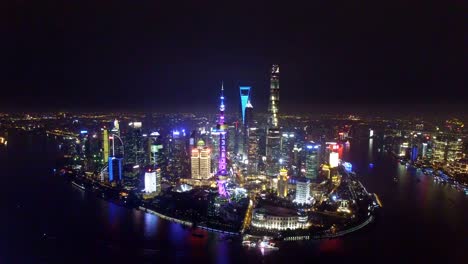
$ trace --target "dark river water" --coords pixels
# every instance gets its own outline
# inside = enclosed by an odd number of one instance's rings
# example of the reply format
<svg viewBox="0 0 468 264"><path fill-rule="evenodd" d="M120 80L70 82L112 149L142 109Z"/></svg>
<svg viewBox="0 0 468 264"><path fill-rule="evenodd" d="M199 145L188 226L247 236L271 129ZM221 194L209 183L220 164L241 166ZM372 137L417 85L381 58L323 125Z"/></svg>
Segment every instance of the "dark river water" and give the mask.
<svg viewBox="0 0 468 264"><path fill-rule="evenodd" d="M408 258L429 262L440 260L446 263L465 263L468 256L468 197L447 185L440 185L433 182L432 178L414 170L408 170L386 154L379 152L377 143L369 140L354 141L344 153L344 159L351 162L361 181L369 192L377 192L382 202L381 217L374 223L356 232L340 238L328 240L292 242L282 246L279 251L262 253L258 250L243 248L239 242L227 240L218 234L208 233L202 238L192 236L191 231L179 225L140 211L121 207L97 198L91 193L86 193L52 174L58 152L57 144L54 140L39 136L10 134L8 147L0 146L0 165L2 180L2 214L0 218L0 263L67 263L74 262L87 263L101 261L129 261L151 263L161 262L208 263L269 263L273 262L310 263L316 261L341 260L367 262L407 262ZM395 176L399 178L399 182L392 181ZM374 168L369 167L370 162L374 163Z"/></svg>

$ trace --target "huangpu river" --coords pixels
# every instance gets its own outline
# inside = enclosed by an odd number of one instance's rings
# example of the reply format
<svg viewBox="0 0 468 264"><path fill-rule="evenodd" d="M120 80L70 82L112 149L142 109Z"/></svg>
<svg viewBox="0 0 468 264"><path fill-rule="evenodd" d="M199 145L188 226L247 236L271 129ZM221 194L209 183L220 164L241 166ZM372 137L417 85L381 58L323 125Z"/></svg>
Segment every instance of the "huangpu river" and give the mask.
<svg viewBox="0 0 468 264"><path fill-rule="evenodd" d="M409 256L418 263L439 259L447 263L465 263L468 256L468 196L452 187L435 183L432 178L414 169L408 170L382 151L379 142L370 139L352 141L343 153L344 160L351 162L354 170L367 190L378 194L383 204L380 216L375 222L358 231L336 239L290 242L282 245L279 251L263 252L242 247L240 240L231 240L220 234L201 231L205 237L192 236L192 231L177 224L137 210L118 206L97 197L92 193L82 191L52 173L59 155L58 143L51 137L16 133L10 133L7 146L0 146L0 165L2 181L2 214L0 218L0 263L45 263L54 262L67 263L71 262L126 261L157 263L169 262L192 263L311 263L315 261L342 260L368 262L407 262ZM395 182L393 177L398 177L399 181Z"/></svg>

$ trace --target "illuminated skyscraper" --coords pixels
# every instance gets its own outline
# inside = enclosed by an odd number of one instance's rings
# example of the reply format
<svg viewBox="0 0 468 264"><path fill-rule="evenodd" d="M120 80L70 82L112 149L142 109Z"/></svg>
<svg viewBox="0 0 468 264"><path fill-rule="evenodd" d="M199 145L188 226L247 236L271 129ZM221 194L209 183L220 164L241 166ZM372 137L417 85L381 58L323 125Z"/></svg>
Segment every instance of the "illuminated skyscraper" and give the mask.
<svg viewBox="0 0 468 264"><path fill-rule="evenodd" d="M143 142L142 129L142 122L130 122L126 130L124 137L125 151L126 163L131 163L136 165L140 165L144 164L145 158L145 154L144 156L145 151Z"/></svg>
<svg viewBox="0 0 468 264"><path fill-rule="evenodd" d="M117 181L121 181L122 179L123 173L122 158L110 157L108 157L108 162L109 178L109 182Z"/></svg>
<svg viewBox="0 0 468 264"><path fill-rule="evenodd" d="M174 180L185 175L189 175L190 171L189 153L187 149L188 141L187 135L184 129L180 130L172 130L172 132L168 134L166 139L167 145L167 153L166 157L167 161L167 169L169 177Z"/></svg>
<svg viewBox="0 0 468 264"><path fill-rule="evenodd" d="M267 174L272 175L276 174L279 168L281 138L280 132L278 124L279 98L279 65L273 65L272 67L270 83L270 94L268 110L269 114L267 132L266 138L266 142Z"/></svg>
<svg viewBox="0 0 468 264"><path fill-rule="evenodd" d="M211 153L210 149L205 147L203 140L199 140L197 144L197 148L192 149L191 164L191 174L193 179L209 179L211 176Z"/></svg>
<svg viewBox="0 0 468 264"><path fill-rule="evenodd" d="M274 65L272 66L270 83L270 88L269 109L268 107L269 115L268 126L271 127L276 128L278 127L279 95L279 67L278 65Z"/></svg>
<svg viewBox="0 0 468 264"><path fill-rule="evenodd" d="M312 143L307 145L306 146L306 164L305 162L306 172L305 177L312 180L316 180L318 176L320 162L319 161L320 145L318 144Z"/></svg>
<svg viewBox="0 0 468 264"><path fill-rule="evenodd" d="M112 134L116 134L116 135L120 136L120 132L119 121L116 119L115 118L113 125L114 123L114 126L111 131L112 131Z"/></svg>
<svg viewBox="0 0 468 264"><path fill-rule="evenodd" d="M296 136L294 132L286 133L288 132L282 132L282 134L280 144L280 156L283 162L283 164L288 166L292 164L293 154L294 144L296 141Z"/></svg>
<svg viewBox="0 0 468 264"><path fill-rule="evenodd" d="M246 123L246 108L250 98L250 91L251 87L249 86L240 86L240 96L241 104L242 120L242 124L245 125Z"/></svg>
<svg viewBox="0 0 468 264"><path fill-rule="evenodd" d="M282 168L278 176L278 181L277 194L278 196L283 198L287 197L288 191L288 174L287 176L288 171L286 169Z"/></svg>
<svg viewBox="0 0 468 264"><path fill-rule="evenodd" d="M224 97L223 90L224 92L223 84L221 88L220 105L219 109L220 111L219 118L217 126L217 130L219 131L220 140L219 141L219 151L218 166L218 170L217 175L223 176L227 175L227 171L226 164L227 166L226 157L226 146L227 148L226 135L227 133L224 113L225 109L224 101Z"/></svg>
<svg viewBox="0 0 468 264"><path fill-rule="evenodd" d="M145 193L151 193L156 191L156 172L151 170L146 172L145 171L144 183L145 189Z"/></svg>
<svg viewBox="0 0 468 264"><path fill-rule="evenodd" d="M329 155L329 164L331 168L333 168L338 167L339 163L339 154L336 152L331 152Z"/></svg>
<svg viewBox="0 0 468 264"><path fill-rule="evenodd" d="M257 168L259 161L258 159L259 155L259 140L258 129L253 119L253 106L249 100L246 107L246 122L244 136L244 143L245 149L244 151L247 157L248 163L248 173L251 174L257 173Z"/></svg>
<svg viewBox="0 0 468 264"><path fill-rule="evenodd" d="M297 180L296 187L296 196L294 202L300 204L308 204L311 202L310 189L310 183L308 180L301 178Z"/></svg>
<svg viewBox="0 0 468 264"><path fill-rule="evenodd" d="M103 148L103 160L104 162L108 160L109 156L109 137L108 130L105 128L103 128L103 138L102 136L103 144L102 142Z"/></svg>
<svg viewBox="0 0 468 264"><path fill-rule="evenodd" d="M418 157L418 147L415 145L413 145L411 149L410 158L412 162L416 162L416 161Z"/></svg>
<svg viewBox="0 0 468 264"><path fill-rule="evenodd" d="M275 175L279 169L280 164L279 163L280 155L281 155L280 151L280 147L281 137L280 130L277 128L270 128L267 130L266 141L266 158L267 170L267 174L271 176Z"/></svg>
<svg viewBox="0 0 468 264"><path fill-rule="evenodd" d="M161 171L158 167L157 169L149 168L145 173L144 184L145 182L145 193L150 193L159 194L161 191Z"/></svg>
<svg viewBox="0 0 468 264"><path fill-rule="evenodd" d="M161 163L163 145L159 139L160 134L157 132L152 132L148 137L147 145L148 149L147 153L148 155L147 159L148 161L147 163L150 165L156 165L161 166L162 161Z"/></svg>
<svg viewBox="0 0 468 264"><path fill-rule="evenodd" d="M453 139L448 140L447 145L447 162L453 162L456 160L462 159L463 157L463 143L462 139L452 138Z"/></svg>
<svg viewBox="0 0 468 264"><path fill-rule="evenodd" d="M434 137L433 141L432 139L433 155L433 160L431 160L435 163L445 163L446 159L447 145L447 141L440 138L436 138Z"/></svg>

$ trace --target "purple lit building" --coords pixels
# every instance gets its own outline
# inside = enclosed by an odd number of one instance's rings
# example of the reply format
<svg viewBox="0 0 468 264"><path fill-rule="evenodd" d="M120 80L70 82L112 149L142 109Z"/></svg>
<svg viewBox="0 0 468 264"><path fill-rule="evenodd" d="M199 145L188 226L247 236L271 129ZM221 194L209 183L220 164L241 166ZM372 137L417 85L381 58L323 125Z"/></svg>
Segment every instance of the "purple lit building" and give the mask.
<svg viewBox="0 0 468 264"><path fill-rule="evenodd" d="M225 197L229 196L226 190L226 180L224 179L227 174L227 170L226 165L227 165L226 158L226 154L227 144L226 137L227 131L225 121L224 110L225 112L224 98L223 89L224 91L223 84L221 88L220 107L220 113L218 122L217 126L217 130L219 133L220 138L219 143L219 148L218 167L217 178L218 192L220 196Z"/></svg>
<svg viewBox="0 0 468 264"><path fill-rule="evenodd" d="M227 132L225 123L225 119L224 112L225 110L223 90L223 84L221 88L220 107L220 113L218 122L217 126L217 130L219 131L220 140L219 141L219 150L218 171L217 175L222 176L226 176L227 174L226 163L227 165L226 158L226 151L227 147L226 136Z"/></svg>

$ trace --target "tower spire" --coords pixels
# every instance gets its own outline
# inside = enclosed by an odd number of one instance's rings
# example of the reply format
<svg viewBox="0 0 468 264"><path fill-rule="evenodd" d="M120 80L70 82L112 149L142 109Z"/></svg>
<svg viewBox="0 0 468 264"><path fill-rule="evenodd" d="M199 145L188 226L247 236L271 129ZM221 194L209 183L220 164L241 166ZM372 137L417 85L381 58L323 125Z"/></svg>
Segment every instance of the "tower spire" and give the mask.
<svg viewBox="0 0 468 264"><path fill-rule="evenodd" d="M226 130L225 119L224 110L225 112L224 97L224 86L222 81L221 89L220 104L219 109L220 111L219 118L217 126L219 133L220 137L219 146L219 154L220 152L218 163L218 173L216 174L223 176L227 174L226 167L226 151L227 147L226 142L226 135L227 131Z"/></svg>

